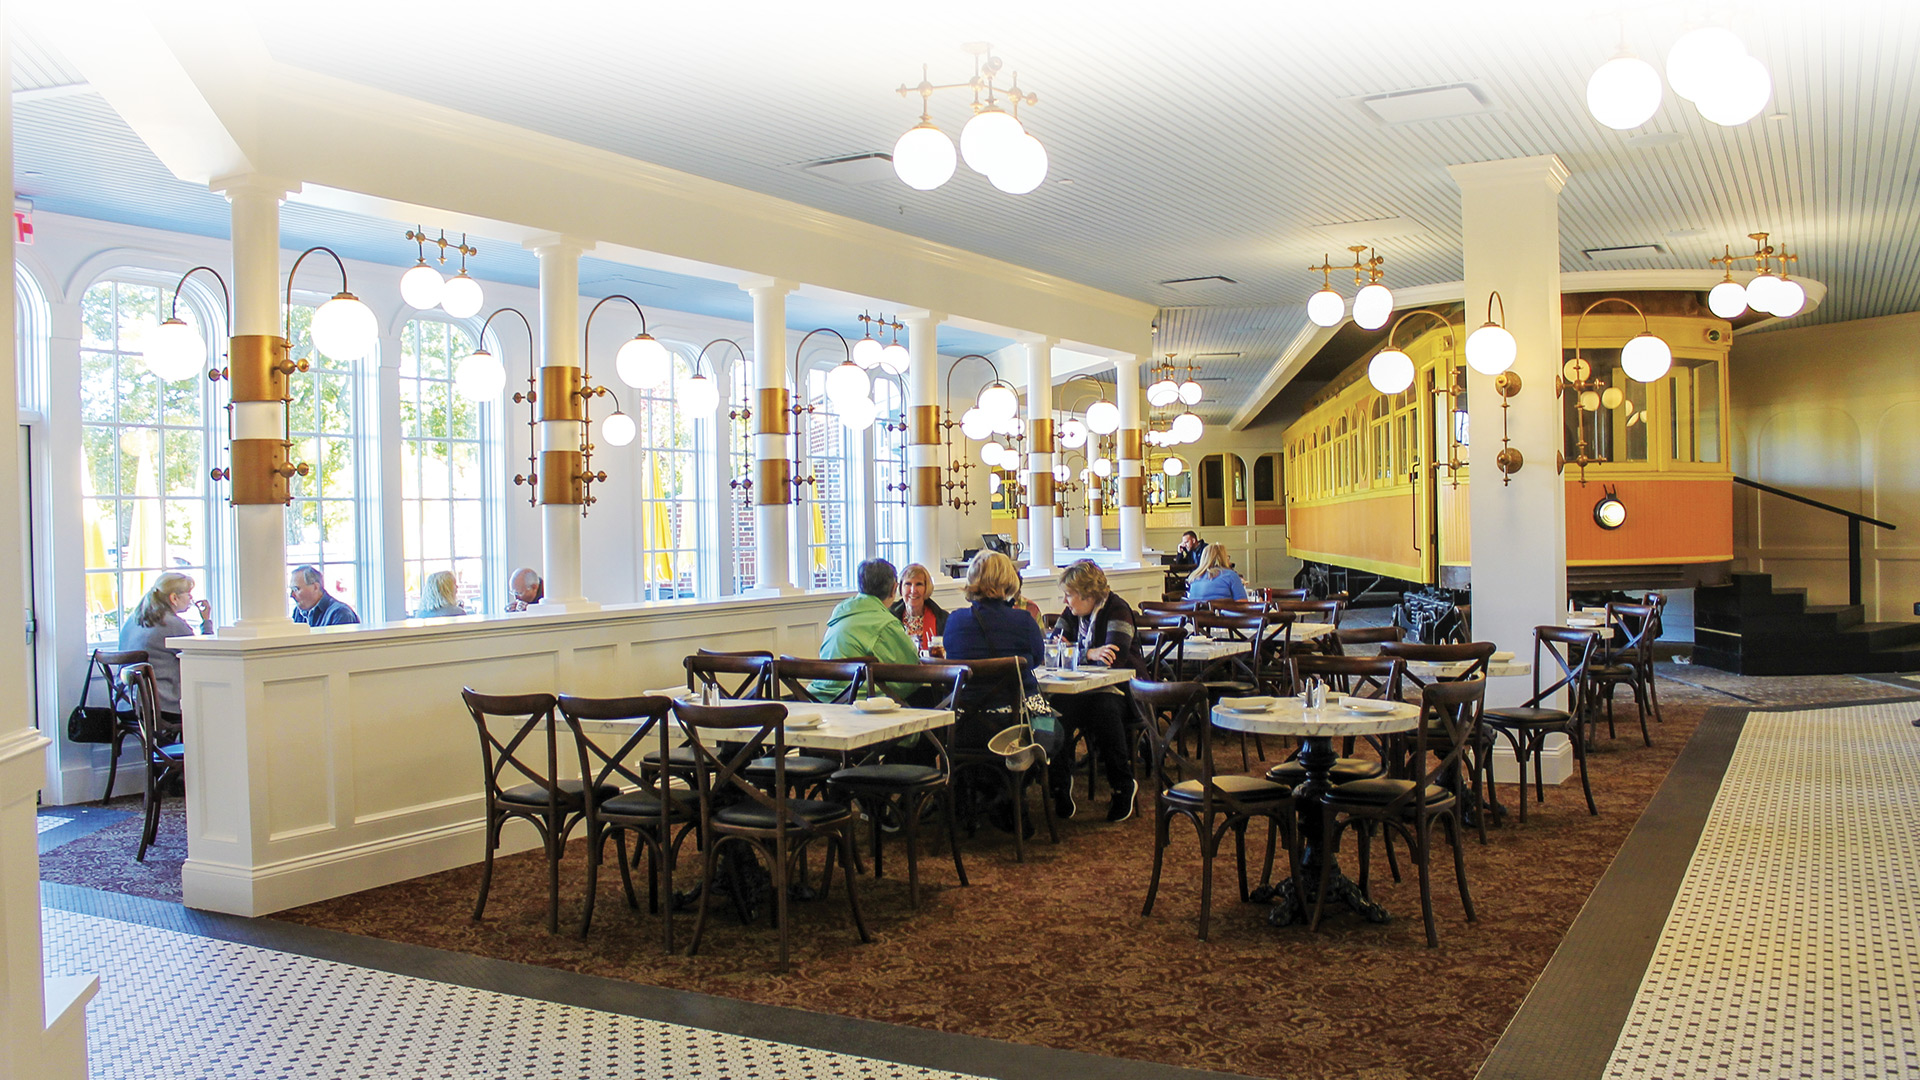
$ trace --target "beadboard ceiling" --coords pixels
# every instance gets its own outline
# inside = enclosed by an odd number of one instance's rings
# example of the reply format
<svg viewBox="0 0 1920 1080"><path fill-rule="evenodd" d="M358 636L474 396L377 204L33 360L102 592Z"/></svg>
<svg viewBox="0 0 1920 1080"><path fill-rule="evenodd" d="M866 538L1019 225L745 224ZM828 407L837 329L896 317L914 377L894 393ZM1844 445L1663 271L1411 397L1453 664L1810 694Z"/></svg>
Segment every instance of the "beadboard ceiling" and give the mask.
<svg viewBox="0 0 1920 1080"><path fill-rule="evenodd" d="M257 4L244 9L276 60L956 245L1163 306L1159 351L1224 355L1203 361L1209 421L1233 416L1305 324L1303 304L1315 281L1303 269L1347 240L1377 242L1391 287L1429 285L1461 278L1458 194L1444 169L1453 163L1557 153L1573 174L1561 200L1562 269L1597 270L1585 250L1654 243L1666 253L1603 268L1697 268L1751 231L1767 228L1801 254L1797 272L1828 285L1827 301L1791 326L1920 309L1920 139L1920 5L1896 2L1562 3L1187 4L1177 9L1129 0L917 7L865 2L688 5L337 0L321 19L308 7ZM961 42L987 40L1041 102L1022 114L1051 155L1050 180L1030 196L1006 196L963 167L943 189L922 194L892 181L845 185L801 170L807 161L890 149L918 112L892 90L930 64L933 81L961 81L971 68ZM1621 43L1657 64L1688 21L1710 15L1737 31L1774 76L1771 114L1735 130L1713 126L1672 95L1639 133L1612 132L1586 115L1584 81ZM1373 94L1469 83L1491 106L1481 115L1386 126L1358 103ZM935 98L934 120L955 133L967 112L960 94ZM16 81L60 77L15 49ZM1209 274L1233 280L1197 288L1160 284Z"/></svg>

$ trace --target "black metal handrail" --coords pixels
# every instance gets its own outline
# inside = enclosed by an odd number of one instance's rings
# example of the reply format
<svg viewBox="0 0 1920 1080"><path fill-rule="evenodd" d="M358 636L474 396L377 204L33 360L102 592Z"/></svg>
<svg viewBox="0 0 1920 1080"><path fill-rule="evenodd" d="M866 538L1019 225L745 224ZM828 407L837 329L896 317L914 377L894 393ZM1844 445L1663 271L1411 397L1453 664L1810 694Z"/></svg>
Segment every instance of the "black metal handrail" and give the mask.
<svg viewBox="0 0 1920 1080"><path fill-rule="evenodd" d="M1850 605L1862 605L1862 563L1860 526L1862 522L1891 531L1897 530L1897 526L1881 520L1746 478L1733 476L1735 483L1794 501L1847 518L1848 524Z"/></svg>

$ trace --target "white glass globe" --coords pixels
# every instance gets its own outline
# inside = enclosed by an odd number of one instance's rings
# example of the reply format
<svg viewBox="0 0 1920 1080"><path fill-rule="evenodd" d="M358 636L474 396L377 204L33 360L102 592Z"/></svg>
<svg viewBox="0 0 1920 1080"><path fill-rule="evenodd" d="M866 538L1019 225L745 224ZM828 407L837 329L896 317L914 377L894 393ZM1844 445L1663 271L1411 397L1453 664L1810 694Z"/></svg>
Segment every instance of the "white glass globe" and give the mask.
<svg viewBox="0 0 1920 1080"><path fill-rule="evenodd" d="M1608 409L1617 409L1625 400L1624 392L1619 387L1608 387L1600 396L1601 405Z"/></svg>
<svg viewBox="0 0 1920 1080"><path fill-rule="evenodd" d="M1324 288L1311 296L1307 305L1307 312L1311 321L1322 327L1332 327L1338 325L1345 317L1345 302L1339 294L1329 288Z"/></svg>
<svg viewBox="0 0 1920 1080"><path fill-rule="evenodd" d="M863 431L871 427L877 419L879 408L877 404L871 400L863 397L836 406L843 425L853 431Z"/></svg>
<svg viewBox="0 0 1920 1080"><path fill-rule="evenodd" d="M1094 478L1094 474L1090 468L1083 468L1079 474L1079 480L1083 483L1090 483ZM1089 493L1089 499L1098 499L1099 490L1096 485Z"/></svg>
<svg viewBox="0 0 1920 1080"><path fill-rule="evenodd" d="M1798 314L1804 306L1806 292L1799 283L1790 279L1784 279L1774 288L1773 305L1766 310L1777 317L1788 318Z"/></svg>
<svg viewBox="0 0 1920 1080"><path fill-rule="evenodd" d="M959 142L961 155L969 167L976 172L990 176L1015 153L1011 144L1026 133L1020 122L997 106L992 106L974 115L963 128Z"/></svg>
<svg viewBox="0 0 1920 1080"><path fill-rule="evenodd" d="M1076 449L1084 446L1088 438L1088 430L1084 422L1077 418L1069 418L1062 423L1059 433L1059 440L1062 447L1066 449Z"/></svg>
<svg viewBox="0 0 1920 1080"><path fill-rule="evenodd" d="M1415 366L1409 355L1397 349L1386 349L1375 355L1369 364L1368 377L1374 388L1383 394L1390 395L1401 393L1412 384L1415 374Z"/></svg>
<svg viewBox="0 0 1920 1080"><path fill-rule="evenodd" d="M649 335L642 334L624 343L616 355L616 374L627 386L638 389L657 389L665 385L671 374L671 354L663 345Z"/></svg>
<svg viewBox="0 0 1920 1080"><path fill-rule="evenodd" d="M1667 79L1678 96L1697 103L1719 80L1725 77L1729 64L1746 54L1745 46L1733 32L1721 27L1707 26L1693 29L1681 35L1670 50L1666 63Z"/></svg>
<svg viewBox="0 0 1920 1080"><path fill-rule="evenodd" d="M850 361L844 361L828 372L825 381L825 391L828 398L837 408L845 408L853 402L869 396L871 385L870 377L858 366Z"/></svg>
<svg viewBox="0 0 1920 1080"><path fill-rule="evenodd" d="M1190 379L1180 384L1177 392L1178 398L1183 404L1190 405L1198 404L1202 400L1204 391L1200 384Z"/></svg>
<svg viewBox="0 0 1920 1080"><path fill-rule="evenodd" d="M719 391L716 382L704 375L694 375L679 386L678 397L680 407L694 417L709 418L715 413L719 402Z"/></svg>
<svg viewBox="0 0 1920 1080"><path fill-rule="evenodd" d="M1499 375L1511 367L1517 356L1517 343L1512 334L1503 327L1489 322L1473 332L1464 344L1467 364L1476 372L1487 375Z"/></svg>
<svg viewBox="0 0 1920 1080"><path fill-rule="evenodd" d="M883 350L882 343L870 337L855 342L851 351L853 362L863 369L871 369L880 363Z"/></svg>
<svg viewBox="0 0 1920 1080"><path fill-rule="evenodd" d="M1001 490L1003 486L1003 482L998 472L989 474L989 491L993 494L998 494Z"/></svg>
<svg viewBox="0 0 1920 1080"><path fill-rule="evenodd" d="M1121 412L1115 403L1102 400L1090 404L1086 413L1086 424L1088 429L1096 435L1108 435L1117 430L1121 422Z"/></svg>
<svg viewBox="0 0 1920 1080"><path fill-rule="evenodd" d="M1019 403L1018 395L1011 386L997 381L982 389L976 402L979 408L990 420L999 423L1012 419L1018 413Z"/></svg>
<svg viewBox="0 0 1920 1080"><path fill-rule="evenodd" d="M1071 477L1071 471L1068 466L1061 464L1056 464L1052 471L1057 483L1065 483L1069 481Z"/></svg>
<svg viewBox="0 0 1920 1080"><path fill-rule="evenodd" d="M902 135L895 145L892 160L896 175L909 186L922 191L937 189L950 179L956 168L957 156L952 140L929 121L924 121Z"/></svg>
<svg viewBox="0 0 1920 1080"><path fill-rule="evenodd" d="M439 298L442 309L453 318L468 318L477 314L483 306L484 298L482 287L463 270L454 277L445 281Z"/></svg>
<svg viewBox="0 0 1920 1080"><path fill-rule="evenodd" d="M440 304L446 282L438 270L422 262L405 272L400 283L403 300L416 309L430 309Z"/></svg>
<svg viewBox="0 0 1920 1080"><path fill-rule="evenodd" d="M911 354L907 347L896 343L887 345L881 352L878 364L885 370L894 374L904 374L911 365Z"/></svg>
<svg viewBox="0 0 1920 1080"><path fill-rule="evenodd" d="M970 440L977 441L992 433L993 420L978 408L970 408L963 415L961 421L961 430L964 436Z"/></svg>
<svg viewBox="0 0 1920 1080"><path fill-rule="evenodd" d="M314 347L327 358L343 361L352 361L368 356L373 352L378 340L378 321L372 311L362 302L350 294L343 292L321 305L312 316L310 332Z"/></svg>
<svg viewBox="0 0 1920 1080"><path fill-rule="evenodd" d="M498 358L484 350L477 350L460 361L455 370L454 377L455 389L466 399L477 402L497 401L505 385L506 373L503 365Z"/></svg>
<svg viewBox="0 0 1920 1080"><path fill-rule="evenodd" d="M1599 393L1591 389L1580 393L1578 399L1578 407L1584 411L1595 412L1599 409L1601 402Z"/></svg>
<svg viewBox="0 0 1920 1080"><path fill-rule="evenodd" d="M601 437L611 446L627 446L634 440L637 430L635 421L625 413L617 411L604 418L601 427Z"/></svg>
<svg viewBox="0 0 1920 1080"><path fill-rule="evenodd" d="M150 371L160 380L169 382L182 380L199 374L207 363L207 347L196 329L177 318L169 318L161 323L145 341L145 360Z"/></svg>
<svg viewBox="0 0 1920 1080"><path fill-rule="evenodd" d="M1656 380L1665 375L1671 367L1672 355L1669 346L1661 339L1648 332L1644 332L1632 339L1623 347L1620 358L1621 367L1629 377L1644 383Z"/></svg>
<svg viewBox="0 0 1920 1080"><path fill-rule="evenodd" d="M1773 301L1774 291L1781 283L1779 277L1769 272L1763 272L1751 279L1745 286L1745 298L1748 305L1756 310L1770 312Z"/></svg>
<svg viewBox="0 0 1920 1080"><path fill-rule="evenodd" d="M1113 465L1109 459L1103 456L1095 459L1091 467L1093 472L1103 480L1112 474Z"/></svg>
<svg viewBox="0 0 1920 1080"><path fill-rule="evenodd" d="M1172 379L1168 378L1151 383L1145 392L1148 403L1155 408L1165 407L1178 400L1179 394L1178 385Z"/></svg>
<svg viewBox="0 0 1920 1080"><path fill-rule="evenodd" d="M1715 285L1709 294L1708 305L1713 314L1724 319L1736 318L1748 308L1748 297L1746 288L1737 282L1728 280Z"/></svg>
<svg viewBox="0 0 1920 1080"><path fill-rule="evenodd" d="M1042 144L1029 133L1025 133L1009 141L1001 151L999 164L989 174L990 183L1003 192L1018 195L1032 192L1045 179L1049 166L1048 156Z"/></svg>
<svg viewBox="0 0 1920 1080"><path fill-rule="evenodd" d="M1616 130L1630 130L1646 123L1658 109L1662 95L1661 76L1649 63L1629 55L1621 55L1610 60L1594 71L1587 86L1586 99L1591 114L1603 125Z"/></svg>
<svg viewBox="0 0 1920 1080"><path fill-rule="evenodd" d="M1353 319L1362 329L1375 330L1386 324L1393 311L1393 296L1385 286L1375 283L1363 287L1356 296L1353 305Z"/></svg>
<svg viewBox="0 0 1920 1080"><path fill-rule="evenodd" d="M1186 469L1183 460L1177 457L1168 457L1163 461L1162 470L1167 476L1172 477L1180 475Z"/></svg>
<svg viewBox="0 0 1920 1080"><path fill-rule="evenodd" d="M991 467L1001 467L1002 456L1006 453L1006 449L998 440L985 443L980 450L980 457L983 463Z"/></svg>
<svg viewBox="0 0 1920 1080"><path fill-rule="evenodd" d="M1204 423L1198 415L1188 412L1174 418L1170 428L1171 433L1183 443L1196 442L1203 435Z"/></svg>
<svg viewBox="0 0 1920 1080"><path fill-rule="evenodd" d="M1694 102L1703 118L1723 126L1739 126L1747 123L1764 110L1771 96L1772 89L1770 76L1762 62L1750 56L1740 56L1730 62L1724 75L1710 86Z"/></svg>

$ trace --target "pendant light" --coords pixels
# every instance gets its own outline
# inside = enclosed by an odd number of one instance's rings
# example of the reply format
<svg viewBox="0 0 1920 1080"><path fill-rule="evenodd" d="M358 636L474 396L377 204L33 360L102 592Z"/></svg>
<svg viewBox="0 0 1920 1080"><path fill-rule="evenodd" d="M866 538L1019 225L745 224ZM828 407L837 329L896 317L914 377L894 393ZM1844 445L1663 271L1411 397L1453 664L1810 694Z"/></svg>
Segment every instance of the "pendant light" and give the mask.
<svg viewBox="0 0 1920 1080"><path fill-rule="evenodd" d="M425 310L440 306L445 282L439 271L427 264L423 253L418 264L403 274L400 285L403 300L413 308Z"/></svg>
<svg viewBox="0 0 1920 1080"><path fill-rule="evenodd" d="M1658 111L1662 97L1661 77L1653 66L1624 50L1595 70L1587 85L1586 98L1591 115L1606 127L1624 131L1642 126Z"/></svg>
<svg viewBox="0 0 1920 1080"><path fill-rule="evenodd" d="M897 176L915 190L927 191L937 189L949 180L957 169L957 154L952 140L933 123L929 114L923 111L920 123L902 135L893 148L892 163Z"/></svg>
<svg viewBox="0 0 1920 1080"><path fill-rule="evenodd" d="M1145 394L1148 404L1155 408L1161 408L1173 403L1179 397L1179 387L1173 377L1173 354L1167 354L1166 362L1163 368L1155 370L1157 377L1147 388Z"/></svg>
<svg viewBox="0 0 1920 1080"><path fill-rule="evenodd" d="M467 272L464 265L457 275L445 281L440 298L441 307L449 315L458 319L470 318L479 312L484 304L484 294L481 287Z"/></svg>
<svg viewBox="0 0 1920 1080"><path fill-rule="evenodd" d="M1334 266L1328 260L1307 270L1323 274L1323 283L1329 281L1332 270L1352 270L1355 284L1360 287L1353 301L1352 316L1356 324L1367 330L1374 330L1383 326L1392 315L1394 304L1392 293L1382 283L1384 257L1372 252L1366 260L1361 259L1361 253L1371 251L1367 244L1348 246L1355 258L1352 266ZM1332 291L1329 283L1309 300L1309 315L1318 326L1330 327L1338 324L1339 295Z"/></svg>
<svg viewBox="0 0 1920 1080"><path fill-rule="evenodd" d="M919 84L898 86L899 95L919 94L922 106L919 122L896 141L893 157L895 175L916 190L931 191L944 185L956 170L954 142L932 122L930 100L937 90L966 90L973 94L974 114L961 129L958 156L972 171L986 176L995 188L1010 194L1026 194L1038 188L1049 172L1049 156L1044 146L1026 130L1018 117L1019 107L1037 105L1038 96L1021 90L1016 73L1004 87L996 81L1004 65L984 43L966 46L974 56L974 76L963 83L932 84L925 64Z"/></svg>
<svg viewBox="0 0 1920 1080"><path fill-rule="evenodd" d="M1179 401L1188 406L1199 404L1203 397L1204 392L1203 388L1195 379L1195 365L1191 359L1187 364L1187 378L1177 387L1177 396Z"/></svg>

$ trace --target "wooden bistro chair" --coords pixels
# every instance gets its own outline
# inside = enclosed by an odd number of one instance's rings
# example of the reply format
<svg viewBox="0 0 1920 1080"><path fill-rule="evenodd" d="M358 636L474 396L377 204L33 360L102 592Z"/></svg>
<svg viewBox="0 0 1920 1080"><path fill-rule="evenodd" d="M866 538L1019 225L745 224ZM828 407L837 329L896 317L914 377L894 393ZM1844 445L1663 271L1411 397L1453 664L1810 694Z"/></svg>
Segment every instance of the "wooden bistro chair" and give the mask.
<svg viewBox="0 0 1920 1080"><path fill-rule="evenodd" d="M1382 644L1380 655L1397 657L1406 663L1466 664L1464 668L1449 676L1425 679L1408 670L1404 676L1404 693L1408 699L1418 701L1428 685L1485 679L1496 643L1434 644L1403 642ZM1456 774L1449 779L1455 784L1456 797L1474 811L1474 820L1481 843L1486 844L1486 791L1492 790L1492 740L1482 725L1475 731L1476 743L1468 748L1466 760L1467 778ZM1430 728L1427 733L1429 750L1444 755L1450 748L1446 730ZM1465 784L1471 777L1472 801L1466 802Z"/></svg>
<svg viewBox="0 0 1920 1080"><path fill-rule="evenodd" d="M683 659L689 695L697 697L704 688L711 687L715 697L724 700L755 700L769 697L773 689L773 655L767 651L714 652L703 649ZM657 749L646 751L642 759L649 769L664 768L691 788L698 758L688 746L670 746L664 755Z"/></svg>
<svg viewBox="0 0 1920 1080"><path fill-rule="evenodd" d="M906 844L910 906L918 907L918 838L923 809L931 802L936 803L946 824L949 845L960 886L968 885L959 845L957 820L952 793L952 764L947 750L936 733L928 730L920 735L922 751L915 756L932 758L931 765L910 761L885 761L885 751L857 765L832 773L828 790L842 801L858 802L869 820L874 877L883 877L882 822L887 813L896 813ZM970 672L964 664L874 664L869 668L870 687L907 684L936 688L942 697L936 708L951 709Z"/></svg>
<svg viewBox="0 0 1920 1080"><path fill-rule="evenodd" d="M1212 609L1218 612L1253 613L1262 613L1268 610L1268 605L1266 601L1259 599L1236 600L1230 599L1208 601Z"/></svg>
<svg viewBox="0 0 1920 1080"><path fill-rule="evenodd" d="M613 785L589 787L582 779L563 779L560 774L567 763L578 778L592 777L585 740L577 724L569 717L564 721L573 738L572 755L564 755L560 745L556 698L552 694L488 695L463 687L462 697L476 725L482 754L486 812L485 861L473 919L482 918L491 883L495 855L504 825L515 819L528 821L541 834L549 872L548 932L558 932L559 868L568 834L588 821L590 799L611 799L620 793ZM504 739L493 733L489 718L511 719L510 735ZM589 859L590 884L594 861Z"/></svg>
<svg viewBox="0 0 1920 1080"><path fill-rule="evenodd" d="M1282 588L1266 587L1255 591L1260 592L1265 600L1270 604L1276 601L1293 601L1306 600L1310 598L1310 590L1303 588Z"/></svg>
<svg viewBox="0 0 1920 1080"><path fill-rule="evenodd" d="M1287 600L1276 600L1269 603L1270 609L1276 612L1292 612L1298 621L1328 623L1338 629L1347 601L1343 598L1330 597L1325 599ZM1311 643L1300 642L1301 647L1310 647Z"/></svg>
<svg viewBox="0 0 1920 1080"><path fill-rule="evenodd" d="M1402 630L1396 626L1381 626L1341 629L1322 637L1319 642L1321 651L1327 655L1362 655L1349 650L1366 645L1383 646L1387 644L1400 642L1404 636Z"/></svg>
<svg viewBox="0 0 1920 1080"><path fill-rule="evenodd" d="M584 938L589 928L597 894L597 871L609 836L615 841L618 865L629 909L637 910L625 839L627 833L635 835L635 859L643 846L647 854L649 913L659 914L663 881L670 900L663 928L665 950L674 951L671 893L679 841L697 824L696 793L684 786L676 788L671 778L657 769L636 771L628 762L640 748L652 742L662 754L668 750L672 699L662 696L587 698L560 694L557 706L569 725L577 729L582 721L628 721L637 725L612 753L591 739L584 742L590 754L599 760L592 792L617 787L621 794L587 800L586 837L588 847L587 890L580 931Z"/></svg>
<svg viewBox="0 0 1920 1080"><path fill-rule="evenodd" d="M1172 616L1174 625L1144 625L1140 619L1136 618L1136 638L1139 656L1137 669L1143 677L1156 681L1168 681L1177 678L1185 663L1185 645L1188 635L1184 617ZM1156 622L1163 617L1155 617Z"/></svg>
<svg viewBox="0 0 1920 1080"><path fill-rule="evenodd" d="M782 655L774 662L767 697L792 703L850 704L858 698L866 696L869 687L868 660L823 660ZM793 794L815 798L823 794L829 777L847 763L839 758L794 751L785 762L784 774ZM773 761L764 758L751 763L744 771L746 776L764 785L774 782Z"/></svg>
<svg viewBox="0 0 1920 1080"><path fill-rule="evenodd" d="M1192 616L1195 633L1223 636L1228 640L1249 642L1246 652L1220 657L1206 664L1198 681L1205 686L1210 700L1217 703L1222 697L1262 695L1276 691L1268 616L1264 613L1198 612ZM1244 732L1239 735L1244 770L1252 767L1247 754L1247 736ZM1257 733L1252 739L1260 761L1266 761L1263 739ZM1284 643L1290 634L1290 625L1283 627L1279 636Z"/></svg>
<svg viewBox="0 0 1920 1080"><path fill-rule="evenodd" d="M1610 740L1615 737L1614 694L1615 688L1624 684L1632 691L1645 745L1651 747L1651 740L1647 720L1651 707L1650 694L1653 681L1653 644L1657 623L1653 605L1611 602L1606 605L1606 622L1615 629L1616 638L1588 668L1588 675L1595 698L1594 705L1597 714L1600 696L1604 696Z"/></svg>
<svg viewBox="0 0 1920 1080"><path fill-rule="evenodd" d="M1432 901L1430 867L1434 825L1442 827L1452 848L1459 894L1468 922L1477 921L1467 880L1459 824L1459 801L1454 790L1438 781L1457 771L1461 757L1475 739L1475 727L1480 723L1486 685L1484 679L1431 685L1422 690L1421 718L1410 739L1414 744L1406 777L1383 777L1335 785L1322 795L1323 851L1337 851L1339 832L1348 825L1381 827L1387 839L1396 834L1407 844L1418 871L1428 947L1438 946ZM1360 891L1366 895L1369 870L1369 828L1359 828ZM1313 907L1310 930L1316 930L1325 906L1333 874L1324 874ZM1443 731L1447 748L1436 767L1428 769L1429 731Z"/></svg>
<svg viewBox="0 0 1920 1080"><path fill-rule="evenodd" d="M120 671L130 665L147 663L149 658L145 650L114 651L96 650L90 656L90 675L96 673L103 678L108 693L107 706L113 710L115 720L112 733L108 783L99 804L104 806L112 799L118 767L125 740L132 737L137 744L141 742L140 724L130 687L119 679Z"/></svg>
<svg viewBox="0 0 1920 1080"><path fill-rule="evenodd" d="M1214 761L1209 693L1202 683L1134 679L1130 685L1134 707L1152 744L1150 776L1155 789L1155 841L1153 867L1141 916L1150 918L1158 890L1174 817L1186 818L1197 831L1202 861L1198 936L1207 941L1211 908L1214 862L1227 831L1233 831L1240 898L1244 903L1250 894L1244 834L1256 817L1267 821L1267 848L1262 880L1270 880L1276 839L1285 837L1290 867L1297 881L1299 850L1294 827L1294 805L1290 788L1260 778L1218 772ZM1190 755L1182 748L1191 743L1198 748Z"/></svg>
<svg viewBox="0 0 1920 1080"><path fill-rule="evenodd" d="M854 872L853 830L856 822L849 806L831 801L791 798L785 775L787 706L781 702L711 707L674 702L673 712L702 766L695 770L703 841L702 901L687 955L696 955L704 934L721 849L730 844L745 845L763 860L772 879L773 909L779 932L779 969L783 974L789 967L789 886L794 865L816 838L836 844L842 859L853 922L863 943L871 940L860 911ZM763 758L773 761L776 772L770 792L744 773L749 764ZM830 888L830 872L824 884Z"/></svg>
<svg viewBox="0 0 1920 1080"><path fill-rule="evenodd" d="M1591 814L1597 815L1589 780L1586 753L1586 726L1590 713L1590 686L1586 668L1595 655L1598 636L1594 631L1549 625L1536 627L1533 666L1533 694L1522 706L1485 709L1484 722L1490 736L1504 739L1513 751L1519 771L1519 821L1526 822L1526 782L1528 761L1533 763L1536 800L1545 802L1540 760L1547 735L1559 733L1568 737L1579 766L1583 790ZM1562 689L1568 693L1568 709L1551 708L1546 702ZM1555 681L1543 686L1543 681L1551 676ZM1550 662L1554 674L1550 676L1546 668Z"/></svg>
<svg viewBox="0 0 1920 1080"><path fill-rule="evenodd" d="M1206 601L1180 600L1172 601L1143 601L1138 604L1138 610L1142 612L1173 613L1189 615L1210 609Z"/></svg>
<svg viewBox="0 0 1920 1080"><path fill-rule="evenodd" d="M156 840L165 785L176 778L184 779L186 768L185 749L181 741L181 731L162 724L156 679L149 663L127 663L120 672L120 683L132 704L145 763L145 782L143 802L143 826L135 860L143 862L148 849Z"/></svg>
<svg viewBox="0 0 1920 1080"><path fill-rule="evenodd" d="M1051 843L1059 843L1053 800L1046 795L1045 768L1037 764L1021 770L1008 769L1006 759L986 745L994 734L1017 723L1024 694L1024 658L1016 656L958 662L969 670L963 697L957 703L954 735L948 751L954 774L967 776L1009 800L1012 816L1012 832L1017 862L1024 862L1026 806L1029 789L1038 789Z"/></svg>
<svg viewBox="0 0 1920 1080"><path fill-rule="evenodd" d="M1652 607L1654 611L1652 618L1653 626L1649 636L1649 654L1651 658L1655 645L1664 636L1663 615L1668 601L1664 593L1650 591L1644 594L1642 603ZM1650 661L1649 666L1649 676L1646 683L1649 702L1656 724L1664 722L1657 694L1658 680L1653 675Z"/></svg>

